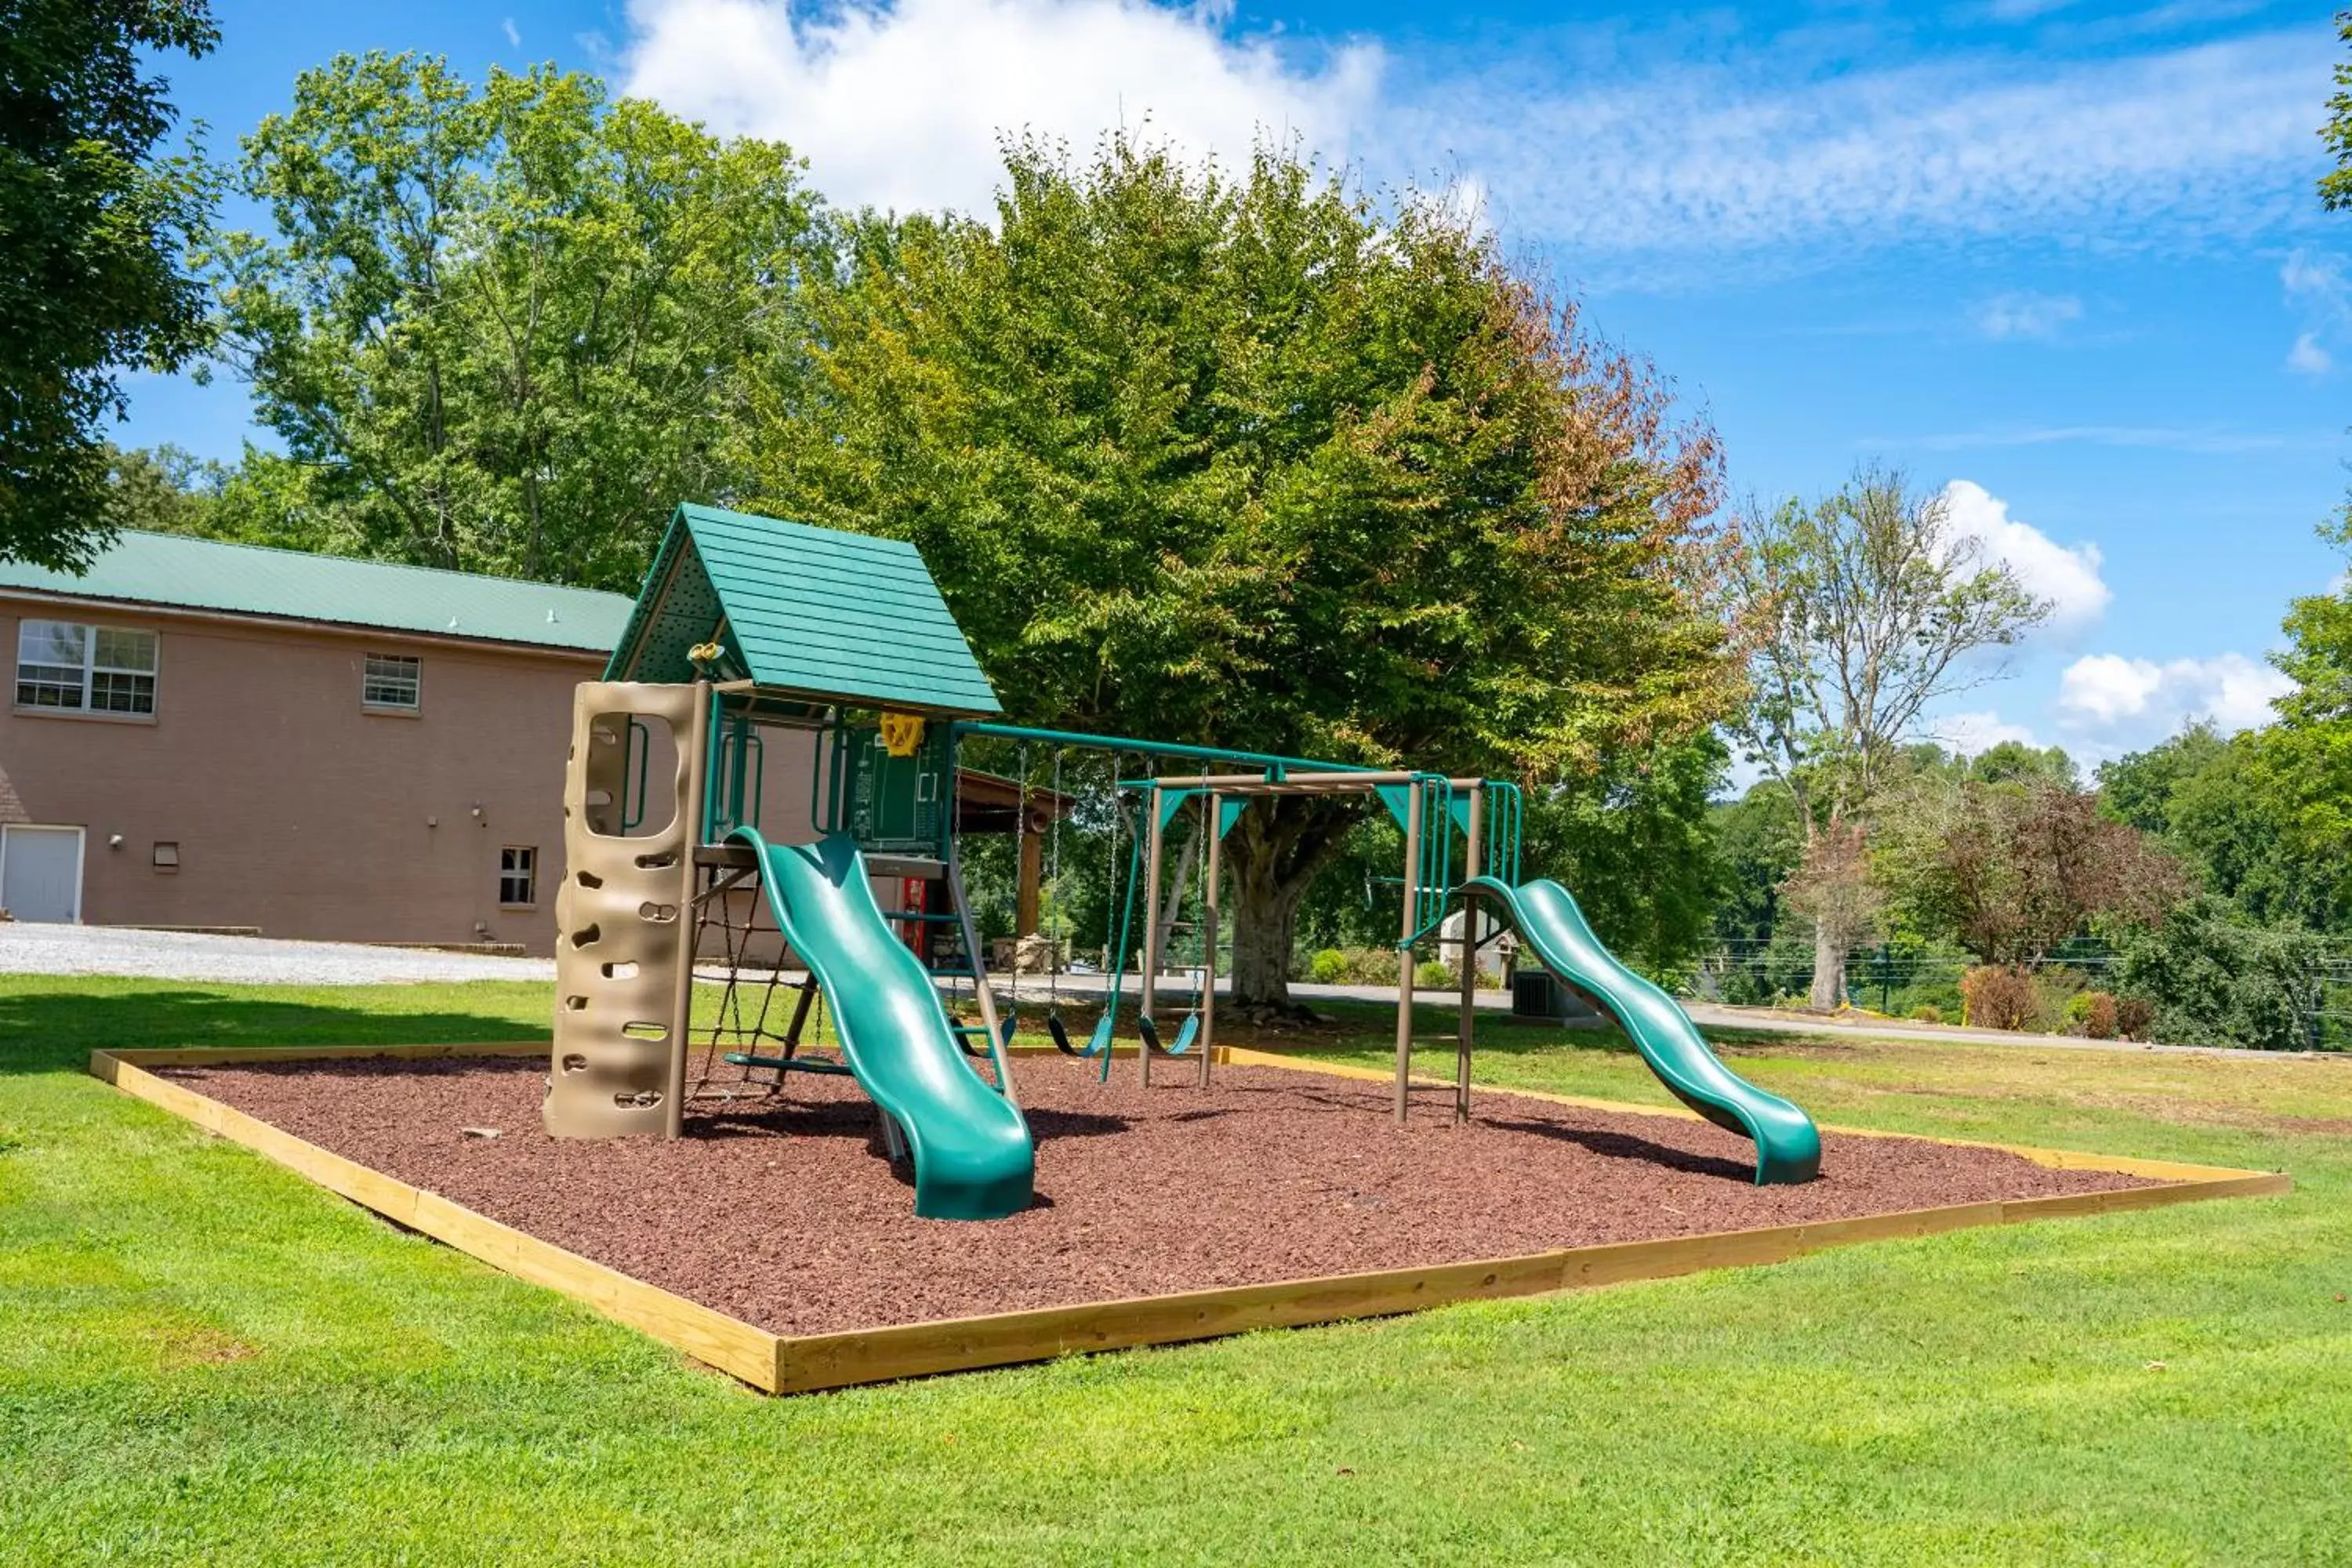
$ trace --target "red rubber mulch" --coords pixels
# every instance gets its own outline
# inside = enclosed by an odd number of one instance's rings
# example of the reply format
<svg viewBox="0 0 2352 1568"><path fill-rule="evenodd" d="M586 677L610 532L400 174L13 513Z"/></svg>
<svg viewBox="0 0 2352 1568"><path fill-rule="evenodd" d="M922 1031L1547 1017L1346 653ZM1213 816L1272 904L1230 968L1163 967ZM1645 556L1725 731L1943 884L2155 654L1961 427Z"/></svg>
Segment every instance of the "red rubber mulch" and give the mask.
<svg viewBox="0 0 2352 1568"><path fill-rule="evenodd" d="M1700 1121L1585 1110L1481 1089L1470 1124L1452 1123L1450 1091L1418 1090L1411 1126L1393 1125L1387 1085L1266 1068L1223 1068L1205 1094L1180 1062L1147 1092L1127 1059L1099 1086L1089 1066L1050 1058L1018 1059L1014 1071L1038 1148L1036 1207L991 1224L917 1220L906 1174L879 1157L875 1109L845 1079L793 1078L791 1099L696 1104L682 1141L556 1142L541 1131L543 1059L344 1060L165 1070L165 1075L307 1140L635 1277L780 1333L810 1333L1349 1272L1521 1255L1565 1247L1730 1230L1933 1206L2152 1184L2112 1173L2050 1170L2005 1152L1916 1140L1825 1136L1822 1178L1803 1186L1755 1188L1748 1142Z"/></svg>

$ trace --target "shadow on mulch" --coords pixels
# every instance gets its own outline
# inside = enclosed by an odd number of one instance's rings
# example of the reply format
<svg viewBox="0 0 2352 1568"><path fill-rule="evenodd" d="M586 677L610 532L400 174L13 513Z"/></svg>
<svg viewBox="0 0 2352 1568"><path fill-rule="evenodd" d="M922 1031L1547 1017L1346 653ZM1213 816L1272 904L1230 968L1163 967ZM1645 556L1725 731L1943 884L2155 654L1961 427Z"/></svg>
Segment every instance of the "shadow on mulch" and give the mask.
<svg viewBox="0 0 2352 1568"><path fill-rule="evenodd" d="M1582 1128L1558 1123L1506 1118L1482 1117L1475 1119L1498 1130L1575 1144L1601 1157L1627 1160L1691 1173L1752 1183L1754 1167L1741 1162L1671 1147L1629 1133Z"/></svg>

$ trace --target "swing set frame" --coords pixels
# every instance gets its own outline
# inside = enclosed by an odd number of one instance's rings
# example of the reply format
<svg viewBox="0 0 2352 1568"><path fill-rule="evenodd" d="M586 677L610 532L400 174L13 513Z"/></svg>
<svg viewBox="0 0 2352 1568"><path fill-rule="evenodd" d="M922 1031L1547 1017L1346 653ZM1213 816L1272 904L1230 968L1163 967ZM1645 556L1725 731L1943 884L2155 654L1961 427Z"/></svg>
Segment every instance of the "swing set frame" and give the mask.
<svg viewBox="0 0 2352 1568"><path fill-rule="evenodd" d="M1115 797L1136 794L1143 808L1140 840L1145 922L1140 968L1139 1076L1149 1087L1155 1056L1197 1055L1196 1083L1208 1086L1214 1044L1217 952L1222 922L1222 841L1251 801L1297 796L1376 795L1403 827L1403 902L1399 932L1393 1107L1399 1123L1408 1121L1413 1053L1414 944L1443 923L1457 889L1487 870L1514 881L1518 874L1520 795L1511 782L1291 758L1272 754L998 723L964 721L953 726L957 740L972 735L1110 752L1187 759L1197 764L1241 764L1255 771L1153 775L1112 781ZM1173 1050L1157 1050L1162 958L1160 913L1168 828L1177 813L1196 798L1203 834L1202 959L1193 1013ZM1495 937L1479 935L1474 911L1465 921L1456 1006L1454 1119L1468 1120L1478 951ZM1123 967L1136 890L1132 866L1104 1016L1114 1019L1123 999ZM1455 880L1454 843L1462 840L1461 876ZM1107 1070L1111 1040L1097 1027Z"/></svg>

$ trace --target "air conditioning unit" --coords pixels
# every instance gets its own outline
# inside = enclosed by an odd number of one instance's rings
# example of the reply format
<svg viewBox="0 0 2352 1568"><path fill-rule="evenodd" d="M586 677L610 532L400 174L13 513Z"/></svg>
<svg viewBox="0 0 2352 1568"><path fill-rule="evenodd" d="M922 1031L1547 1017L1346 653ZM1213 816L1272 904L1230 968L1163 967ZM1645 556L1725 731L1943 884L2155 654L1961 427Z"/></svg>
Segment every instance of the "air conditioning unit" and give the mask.
<svg viewBox="0 0 2352 1568"><path fill-rule="evenodd" d="M1576 991L1547 970L1525 965L1516 971L1512 987L1512 1016L1570 1025L1597 1022L1601 1016Z"/></svg>

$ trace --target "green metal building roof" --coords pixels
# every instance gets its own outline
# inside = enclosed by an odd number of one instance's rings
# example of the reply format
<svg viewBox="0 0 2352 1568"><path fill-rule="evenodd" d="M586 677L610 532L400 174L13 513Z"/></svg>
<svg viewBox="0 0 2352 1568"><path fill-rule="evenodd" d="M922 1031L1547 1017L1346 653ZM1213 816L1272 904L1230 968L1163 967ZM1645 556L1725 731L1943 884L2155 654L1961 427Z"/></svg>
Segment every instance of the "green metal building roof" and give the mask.
<svg viewBox="0 0 2352 1568"><path fill-rule="evenodd" d="M125 531L81 578L18 563L0 563L0 586L130 604L329 623L448 637L597 652L612 649L629 618L633 602L625 595L458 573L171 535Z"/></svg>
<svg viewBox="0 0 2352 1568"><path fill-rule="evenodd" d="M724 649L723 671L776 694L954 716L990 716L1003 710L917 549L906 542L697 505L681 505L606 672L606 679L668 682L695 679L688 649L715 637Z"/></svg>

